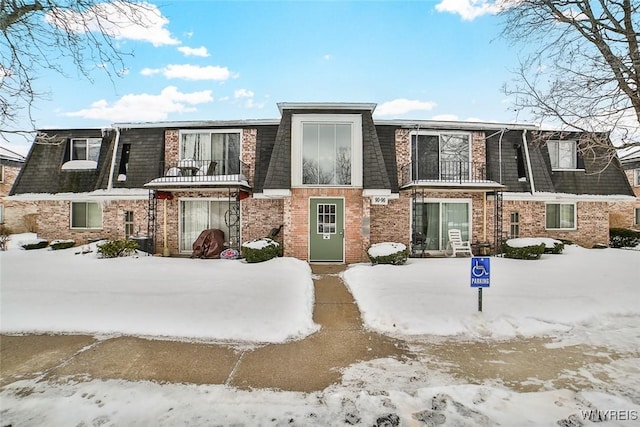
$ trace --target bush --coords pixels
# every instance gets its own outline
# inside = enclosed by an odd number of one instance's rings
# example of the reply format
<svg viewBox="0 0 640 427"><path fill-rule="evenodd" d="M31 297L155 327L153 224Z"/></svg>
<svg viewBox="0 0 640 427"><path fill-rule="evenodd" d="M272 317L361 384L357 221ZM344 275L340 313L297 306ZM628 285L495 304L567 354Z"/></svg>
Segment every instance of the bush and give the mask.
<svg viewBox="0 0 640 427"><path fill-rule="evenodd" d="M110 240L106 242L101 244L97 244L97 252L99 257L104 258L110 258L123 257L128 256L134 253L138 246L137 242L132 240L124 239L118 239L114 240Z"/></svg>
<svg viewBox="0 0 640 427"><path fill-rule="evenodd" d="M241 252L246 261L252 263L267 261L278 256L280 252L279 248L280 246L277 242L269 238L263 238L243 243L241 247Z"/></svg>
<svg viewBox="0 0 640 427"><path fill-rule="evenodd" d="M611 228L609 231L610 237L610 241L609 243L612 248L634 248L640 244L640 231L630 229L622 228Z"/></svg>
<svg viewBox="0 0 640 427"><path fill-rule="evenodd" d="M545 245L544 253L549 254L560 254L563 252L565 245L563 242L551 239L547 239L550 241L548 243L547 241L543 242Z"/></svg>
<svg viewBox="0 0 640 427"><path fill-rule="evenodd" d="M12 232L9 228L3 225L0 225L0 251L6 251L7 249L7 245L10 240L10 236Z"/></svg>
<svg viewBox="0 0 640 427"><path fill-rule="evenodd" d="M53 251L54 250L65 249L73 247L75 245L75 241L73 240L55 240L50 243L50 246Z"/></svg>
<svg viewBox="0 0 640 427"><path fill-rule="evenodd" d="M404 244L400 243L385 242L372 245L367 251L367 254L372 264L383 264L402 265L407 261L408 253L406 246Z"/></svg>
<svg viewBox="0 0 640 427"><path fill-rule="evenodd" d="M33 240L32 240L20 242L20 245L23 249L28 250L39 249L47 247L49 243L47 240L41 239L35 239Z"/></svg>
<svg viewBox="0 0 640 427"><path fill-rule="evenodd" d="M540 243L539 245L530 245L517 247L509 246L508 241L504 243L502 248L503 250L504 257L508 258L519 259L539 259L544 252L546 247L544 243Z"/></svg>

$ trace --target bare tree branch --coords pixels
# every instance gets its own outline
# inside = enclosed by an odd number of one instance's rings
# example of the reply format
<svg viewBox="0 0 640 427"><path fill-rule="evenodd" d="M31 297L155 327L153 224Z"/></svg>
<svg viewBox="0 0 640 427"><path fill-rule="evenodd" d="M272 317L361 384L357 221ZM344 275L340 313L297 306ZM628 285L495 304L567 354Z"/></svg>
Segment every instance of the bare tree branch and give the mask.
<svg viewBox="0 0 640 427"><path fill-rule="evenodd" d="M616 141L616 148L640 146L640 54L638 47L640 20L640 2L629 0L517 0L501 11L504 21L503 36L515 43L524 45L530 53L523 58L513 83L504 86L504 92L514 97L516 110L530 112L539 122L557 124L561 130L590 132L598 136L583 143L600 156L613 156L615 148L611 147L610 137Z"/></svg>

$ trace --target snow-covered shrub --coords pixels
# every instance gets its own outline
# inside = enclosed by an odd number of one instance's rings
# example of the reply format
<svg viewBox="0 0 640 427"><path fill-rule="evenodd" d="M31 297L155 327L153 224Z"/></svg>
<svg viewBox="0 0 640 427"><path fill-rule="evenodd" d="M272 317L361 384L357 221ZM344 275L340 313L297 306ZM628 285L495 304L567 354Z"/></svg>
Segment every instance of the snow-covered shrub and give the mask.
<svg viewBox="0 0 640 427"><path fill-rule="evenodd" d="M369 258L372 264L387 264L400 265L406 263L408 256L407 246L401 243L385 242L371 245L367 252Z"/></svg>
<svg viewBox="0 0 640 427"><path fill-rule="evenodd" d="M613 248L634 248L640 244L640 231L636 231L631 229L621 228L612 228L609 230L610 238L610 246Z"/></svg>
<svg viewBox="0 0 640 427"><path fill-rule="evenodd" d="M539 259L544 252L546 245L540 239L528 238L517 238L515 239L510 239L503 243L503 253L505 258L520 259Z"/></svg>
<svg viewBox="0 0 640 427"><path fill-rule="evenodd" d="M241 249L242 255L246 260L246 261L251 263L267 261L278 256L279 254L279 243L269 238L262 238L260 239L256 239L242 244Z"/></svg>
<svg viewBox="0 0 640 427"><path fill-rule="evenodd" d="M21 247L26 250L39 249L47 247L49 243L47 240L41 239L33 239L31 240L21 241L20 244Z"/></svg>
<svg viewBox="0 0 640 427"><path fill-rule="evenodd" d="M133 254L138 247L138 243L134 240L122 239L118 239L114 240L110 240L100 244L97 244L97 252L99 257L104 258L111 258L128 256Z"/></svg>
<svg viewBox="0 0 640 427"><path fill-rule="evenodd" d="M73 247L75 245L75 241L70 239L68 240L55 240L50 243L50 246L52 250L66 249L69 248Z"/></svg>

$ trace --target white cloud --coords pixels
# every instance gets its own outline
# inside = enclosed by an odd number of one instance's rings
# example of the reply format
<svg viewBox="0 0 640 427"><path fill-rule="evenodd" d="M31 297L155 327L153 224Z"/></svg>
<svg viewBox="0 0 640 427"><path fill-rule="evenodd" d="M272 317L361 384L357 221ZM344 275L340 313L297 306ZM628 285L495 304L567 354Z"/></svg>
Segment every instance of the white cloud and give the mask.
<svg viewBox="0 0 640 427"><path fill-rule="evenodd" d="M514 0L441 0L435 7L438 12L446 12L460 15L462 19L470 21L480 16L488 14L495 14L499 12L504 8L506 4Z"/></svg>
<svg viewBox="0 0 640 427"><path fill-rule="evenodd" d="M146 68L141 70L141 74L147 76L158 74L163 74L166 78L171 79L198 80L212 80L221 81L226 80L232 76L228 68L219 66L200 66L188 64L171 64L159 69Z"/></svg>
<svg viewBox="0 0 640 427"><path fill-rule="evenodd" d="M177 48L178 50L186 56L209 57L210 55L206 47L202 46L197 48L193 48L185 46L182 46Z"/></svg>
<svg viewBox="0 0 640 427"><path fill-rule="evenodd" d="M328 61L333 59L333 56L330 54L325 54L323 57L323 59Z"/></svg>
<svg viewBox="0 0 640 427"><path fill-rule="evenodd" d="M239 89L234 92L234 96L236 99L239 98L251 98L254 96L254 92L251 91L243 88L241 89Z"/></svg>
<svg viewBox="0 0 640 427"><path fill-rule="evenodd" d="M157 6L147 2L133 3L127 3L119 1L99 3L93 5L83 13L63 8L57 8L47 14L45 20L51 24L77 33L92 32L101 32L116 39L123 39L150 42L155 46L180 44L179 40L172 37L170 32L166 27L170 21L160 12Z"/></svg>
<svg viewBox="0 0 640 427"><path fill-rule="evenodd" d="M435 102L427 101L412 100L401 98L379 104L374 113L379 116L396 116L405 114L414 111L428 111L433 109L437 105Z"/></svg>
<svg viewBox="0 0 640 427"><path fill-rule="evenodd" d="M64 114L65 116L114 121L150 121L165 120L170 113L183 113L196 111L195 105L212 102L213 100L212 92L208 90L188 93L182 93L174 86L168 86L162 90L160 94L127 94L112 104L103 99L95 102L88 108Z"/></svg>

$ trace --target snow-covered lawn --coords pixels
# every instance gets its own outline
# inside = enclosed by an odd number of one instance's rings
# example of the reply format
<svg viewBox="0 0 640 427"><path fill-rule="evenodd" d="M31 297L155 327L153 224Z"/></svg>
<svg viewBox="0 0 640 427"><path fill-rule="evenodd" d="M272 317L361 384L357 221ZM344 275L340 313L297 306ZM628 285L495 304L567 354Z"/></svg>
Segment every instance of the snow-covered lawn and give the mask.
<svg viewBox="0 0 640 427"><path fill-rule="evenodd" d="M14 236L10 250L0 253L0 331L4 333L14 332L106 334L119 334L176 338L186 340L225 340L259 342L280 342L305 337L319 328L312 320L314 294L311 270L307 263L291 258L280 258L259 264L250 264L236 260L210 260L165 258L145 256L98 260L95 250L87 255L77 254L81 248L58 250L41 249L26 251L18 248L16 243L27 236Z"/></svg>
<svg viewBox="0 0 640 427"><path fill-rule="evenodd" d="M411 259L403 266L378 265L374 266L363 264L352 266L342 275L362 311L365 324L370 328L387 334L403 336L429 335L495 338L509 338L521 336L552 335L571 330L576 327L589 328L595 333L605 325L614 333L619 331L615 323L631 316L640 321L640 251L613 249L586 249L576 246L567 246L563 254L542 256L541 260L519 260L493 257L490 261L490 287L483 290L483 312L478 312L478 290L470 287L471 263L470 258ZM637 334L616 337L627 341L616 343L632 349L638 348L640 344ZM608 332L600 338L606 341Z"/></svg>

